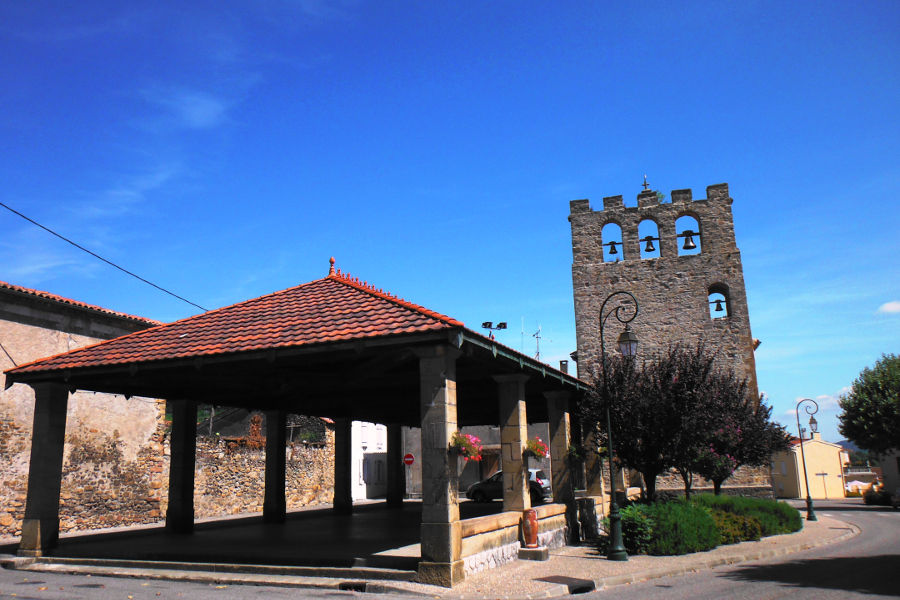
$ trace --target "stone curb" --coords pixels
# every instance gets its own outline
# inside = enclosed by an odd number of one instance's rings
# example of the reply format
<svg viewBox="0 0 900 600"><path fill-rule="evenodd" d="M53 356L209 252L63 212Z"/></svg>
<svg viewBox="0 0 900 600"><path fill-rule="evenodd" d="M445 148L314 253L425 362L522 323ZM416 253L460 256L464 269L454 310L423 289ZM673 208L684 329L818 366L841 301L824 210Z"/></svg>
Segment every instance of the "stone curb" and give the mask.
<svg viewBox="0 0 900 600"><path fill-rule="evenodd" d="M0 562L4 568L102 576L140 578L203 583L269 585L279 587L332 589L337 590L345 589L347 585L366 586L355 590L377 593L394 593L404 595L435 595L432 589L417 590L388 584L385 579L377 580L350 577L334 578L250 573L170 570L128 567L94 566L67 564L38 564L33 558L5 557ZM843 522L848 531L834 538L804 543L761 551L749 551L742 554L699 560L688 565L585 580L592 581L597 590L673 576L684 575L719 566L777 557L847 540L859 534L860 530L851 524ZM541 593L524 595L490 595L497 600L534 600L565 596L571 593L568 584L556 584ZM447 594L437 595L455 600L468 600L481 599L482 595L468 594L456 595L447 589Z"/></svg>
<svg viewBox="0 0 900 600"><path fill-rule="evenodd" d="M834 538L810 542L762 551L757 551L699 561L688 566L676 567L668 569L654 570L595 579L594 582L598 590L625 584L636 583L672 576L683 575L724 565L737 564L743 562L766 559L798 552L826 545L845 541L859 534L860 530L852 524L843 522L849 531Z"/></svg>
<svg viewBox="0 0 900 600"><path fill-rule="evenodd" d="M367 579L348 577L325 577L278 575L253 573L198 571L185 571L174 569L155 569L128 567L96 566L69 564L35 563L34 559L17 557L3 560L3 567L16 570L127 578L135 578L199 583L267 585L277 587L342 590L347 589L377 593L392 593L404 595L420 595L425 592L417 591L391 585L382 579ZM365 589L357 589L360 585Z"/></svg>

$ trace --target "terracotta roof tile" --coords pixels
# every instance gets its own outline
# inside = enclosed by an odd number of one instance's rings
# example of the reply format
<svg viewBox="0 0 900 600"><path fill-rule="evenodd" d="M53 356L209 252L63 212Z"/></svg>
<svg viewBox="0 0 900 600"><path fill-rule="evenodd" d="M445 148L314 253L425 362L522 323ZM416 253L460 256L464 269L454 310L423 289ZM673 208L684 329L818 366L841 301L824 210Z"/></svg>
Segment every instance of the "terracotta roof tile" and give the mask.
<svg viewBox="0 0 900 600"><path fill-rule="evenodd" d="M24 287L0 281L0 289L4 289L45 299L104 314L130 320L149 325L158 325L162 322L128 314L81 302L47 292L39 290Z"/></svg>
<svg viewBox="0 0 900 600"><path fill-rule="evenodd" d="M8 373L23 373L136 363L299 346L391 335L426 332L465 326L461 322L391 295L332 269L325 278L219 309L20 366Z"/></svg>

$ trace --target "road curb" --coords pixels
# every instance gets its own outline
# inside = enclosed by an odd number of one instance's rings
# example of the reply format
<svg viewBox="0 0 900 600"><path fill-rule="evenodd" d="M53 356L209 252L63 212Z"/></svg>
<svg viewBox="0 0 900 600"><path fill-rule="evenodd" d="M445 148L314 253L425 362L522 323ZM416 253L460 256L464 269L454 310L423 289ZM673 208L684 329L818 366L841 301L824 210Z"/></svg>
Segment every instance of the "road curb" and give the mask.
<svg viewBox="0 0 900 600"><path fill-rule="evenodd" d="M842 521L849 531L834 538L809 542L767 550L762 550L724 557L719 557L701 561L687 566L599 578L594 580L597 590L626 584L637 583L672 576L683 575L720 566L738 564L744 562L766 559L790 554L826 545L845 541L859 534L860 530L856 526Z"/></svg>

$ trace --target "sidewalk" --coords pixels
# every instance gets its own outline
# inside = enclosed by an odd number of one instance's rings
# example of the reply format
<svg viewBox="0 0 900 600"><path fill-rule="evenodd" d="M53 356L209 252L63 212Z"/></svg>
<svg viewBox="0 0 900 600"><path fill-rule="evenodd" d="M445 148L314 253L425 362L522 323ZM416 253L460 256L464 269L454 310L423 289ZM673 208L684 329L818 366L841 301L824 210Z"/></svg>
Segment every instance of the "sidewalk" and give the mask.
<svg viewBox="0 0 900 600"><path fill-rule="evenodd" d="M698 571L721 565L780 556L826 544L840 542L857 534L858 530L846 523L821 515L818 522L804 522L804 528L797 533L764 538L760 541L719 547L711 551L681 556L665 557L635 556L624 562L609 562L592 547L565 547L552 551L548 562L518 561L470 576L458 586L449 589L403 581L358 579L366 570L337 569L329 573L329 569L310 569L306 575L285 575L259 568L233 572L224 572L214 568L208 571L153 568L150 564L92 565L43 564L28 565L20 559L6 559L1 562L15 562L17 568L111 576L188 581L236 585L249 584L307 588L312 587L374 592L405 593L413 595L463 599L470 598L544 598L561 596L571 593Z"/></svg>

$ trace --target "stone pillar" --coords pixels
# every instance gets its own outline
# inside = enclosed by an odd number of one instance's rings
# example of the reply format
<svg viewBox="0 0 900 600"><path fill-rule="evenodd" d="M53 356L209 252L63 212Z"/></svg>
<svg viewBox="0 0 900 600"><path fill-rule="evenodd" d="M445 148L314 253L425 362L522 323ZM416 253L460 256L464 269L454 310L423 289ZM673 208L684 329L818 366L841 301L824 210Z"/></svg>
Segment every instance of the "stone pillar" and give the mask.
<svg viewBox="0 0 900 600"><path fill-rule="evenodd" d="M59 503L64 447L68 392L65 386L53 383L31 384L34 391L35 399L31 451L25 512L18 554L24 556L41 556L57 544L59 533Z"/></svg>
<svg viewBox="0 0 900 600"><path fill-rule="evenodd" d="M523 454L527 437L527 422L525 396L525 384L527 376L519 374L513 375L500 375L493 377L498 383L501 444L501 468L503 472L503 511L521 511L531 507L527 467L523 458Z"/></svg>
<svg viewBox="0 0 900 600"><path fill-rule="evenodd" d="M457 430L456 359L459 353L455 347L441 345L419 352L420 387L422 490L421 559L418 569L419 582L450 587L463 580L465 575L461 552L461 532L458 501L458 455L449 451L450 436Z"/></svg>
<svg viewBox="0 0 900 600"><path fill-rule="evenodd" d="M567 508L566 514L568 542L572 544L577 544L580 538L580 526L574 492L574 474L567 457L569 448L572 442L569 407L571 393L567 391L544 392L547 399L550 439L552 489L555 502L566 504Z"/></svg>
<svg viewBox="0 0 900 600"><path fill-rule="evenodd" d="M272 410L274 411L266 411L266 447L265 486L263 512L263 521L267 523L283 523L286 518L285 482L286 476L286 415L284 411Z"/></svg>
<svg viewBox="0 0 900 600"><path fill-rule="evenodd" d="M348 418L335 419L334 485L333 511L340 514L351 514L353 510L351 483L352 439L351 431L352 421Z"/></svg>
<svg viewBox="0 0 900 600"><path fill-rule="evenodd" d="M387 506L394 508L401 508L405 494L405 468L403 462L403 446L401 425L396 424L387 424Z"/></svg>
<svg viewBox="0 0 900 600"><path fill-rule="evenodd" d="M194 521L194 486L196 443L197 406L194 401L179 399L168 401L171 406L172 420L170 451L169 496L165 527L168 531L176 533L192 533Z"/></svg>
<svg viewBox="0 0 900 600"><path fill-rule="evenodd" d="M591 496L604 496L603 465L602 456L598 453L599 445L594 431L586 432L585 440L585 455L584 459L585 465L586 495Z"/></svg>

